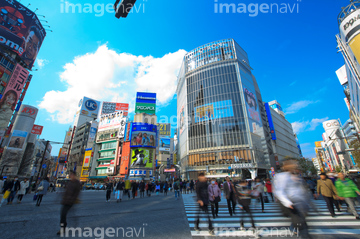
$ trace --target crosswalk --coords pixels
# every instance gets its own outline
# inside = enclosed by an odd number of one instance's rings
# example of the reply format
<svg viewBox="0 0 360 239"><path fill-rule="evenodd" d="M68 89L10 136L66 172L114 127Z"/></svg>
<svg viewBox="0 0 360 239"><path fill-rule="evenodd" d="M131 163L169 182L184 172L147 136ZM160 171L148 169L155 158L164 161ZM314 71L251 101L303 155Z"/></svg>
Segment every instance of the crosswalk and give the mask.
<svg viewBox="0 0 360 239"><path fill-rule="evenodd" d="M314 200L313 204L317 209L318 213L312 209L308 214L307 221L310 235L315 235L324 236L328 235L337 238L360 238L360 220L355 220L354 216L346 211L346 206L344 205L341 212L336 212L336 217L332 218L329 213L324 200ZM283 216L278 204L273 202L265 203L265 212L263 213L261 209L261 204L253 199L251 206L252 212L255 220L255 224L258 229L258 234L262 237L276 237L287 238L296 237L295 231L290 230L290 219ZM222 199L219 205L219 213L216 219L212 218L210 206L209 210L216 237L249 238L256 236L250 228L251 227L250 218L245 217L245 230L238 230L240 226L240 221L241 209L237 207L235 215L231 216L229 214L226 200ZM184 194L183 199L187 218L191 231L192 238L197 238L210 236L207 228L208 224L206 218L201 218L199 227L200 231L194 231L196 218L198 210L198 206L195 200L195 194ZM356 206L359 213L360 207Z"/></svg>

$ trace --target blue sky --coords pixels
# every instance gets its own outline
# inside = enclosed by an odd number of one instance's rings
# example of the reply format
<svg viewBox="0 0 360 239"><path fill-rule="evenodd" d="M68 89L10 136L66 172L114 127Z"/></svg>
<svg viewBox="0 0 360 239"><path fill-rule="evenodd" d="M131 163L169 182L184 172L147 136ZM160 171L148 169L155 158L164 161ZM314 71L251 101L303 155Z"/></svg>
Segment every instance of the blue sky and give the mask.
<svg viewBox="0 0 360 239"><path fill-rule="evenodd" d="M314 141L321 140L322 128L321 121L340 118L343 123L350 117L344 101L344 93L334 72L344 64L341 54L337 53L335 36L338 32L337 17L341 8L349 4L348 0L327 1L323 0L262 0L188 0L154 1L138 0L136 4L138 13L132 13L125 19L116 19L113 13L99 13L103 4L113 4L114 0L69 0L70 3L81 3L83 9L86 3L92 4L94 13L66 13L60 8L65 5L64 0L22 0L23 4L31 3L30 9L40 8L37 13L44 16L53 31L48 33L38 56L39 62L34 66L33 79L23 103L40 107L36 123L45 126L41 138L59 142L64 141L65 133L71 124L78 101L85 95L100 100L117 100L121 102L130 102L132 108L136 90L157 92L159 104L157 114L169 117L176 115L176 100L174 94L176 87L176 75L183 56L186 52L206 43L227 38L234 38L247 53L264 101L278 100L287 113L286 117L295 126L305 156L310 157L314 156ZM295 8L293 13L260 13L255 17L248 13L215 13L215 3L245 3L288 4L288 11ZM53 146L53 155L57 155L60 146Z"/></svg>

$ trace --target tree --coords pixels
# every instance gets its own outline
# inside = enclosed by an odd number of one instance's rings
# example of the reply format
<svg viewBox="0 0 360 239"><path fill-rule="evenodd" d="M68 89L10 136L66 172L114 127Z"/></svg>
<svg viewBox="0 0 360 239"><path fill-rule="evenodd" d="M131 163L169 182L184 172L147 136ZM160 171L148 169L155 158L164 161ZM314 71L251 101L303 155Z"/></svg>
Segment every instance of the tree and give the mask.
<svg viewBox="0 0 360 239"><path fill-rule="evenodd" d="M354 151L351 151L351 153L354 159L356 164L359 165L360 165L360 144L358 140L352 140L354 141L350 142L349 146L350 148L354 148Z"/></svg>
<svg viewBox="0 0 360 239"><path fill-rule="evenodd" d="M342 171L342 167L338 165L335 167L335 172L338 173Z"/></svg>

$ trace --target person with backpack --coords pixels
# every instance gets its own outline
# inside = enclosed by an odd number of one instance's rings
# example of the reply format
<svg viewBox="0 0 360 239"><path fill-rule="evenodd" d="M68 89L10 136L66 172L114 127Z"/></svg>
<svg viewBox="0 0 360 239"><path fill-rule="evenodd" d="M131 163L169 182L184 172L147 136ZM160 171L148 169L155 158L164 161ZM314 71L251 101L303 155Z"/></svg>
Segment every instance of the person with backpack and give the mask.
<svg viewBox="0 0 360 239"><path fill-rule="evenodd" d="M180 187L178 179L176 179L173 185L174 190L175 194L175 198L177 201L179 196L180 198L180 190L179 192L180 188Z"/></svg>

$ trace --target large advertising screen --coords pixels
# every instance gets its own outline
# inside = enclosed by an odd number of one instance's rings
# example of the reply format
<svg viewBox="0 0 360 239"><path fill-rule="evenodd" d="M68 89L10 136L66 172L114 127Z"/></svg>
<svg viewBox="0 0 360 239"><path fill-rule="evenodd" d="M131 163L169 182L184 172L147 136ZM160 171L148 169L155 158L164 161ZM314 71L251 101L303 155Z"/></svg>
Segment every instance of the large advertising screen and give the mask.
<svg viewBox="0 0 360 239"><path fill-rule="evenodd" d="M100 106L100 102L87 97L85 97L80 101L79 105L80 109L80 114L88 117L97 118Z"/></svg>
<svg viewBox="0 0 360 239"><path fill-rule="evenodd" d="M143 148L135 148L131 149L131 162L130 167L133 168L144 168L144 167L148 168L152 168L155 154L155 149Z"/></svg>
<svg viewBox="0 0 360 239"><path fill-rule="evenodd" d="M251 132L258 135L261 135L262 125L259 110L259 106L257 102L257 98L255 92L255 90L248 87L244 86L244 96L246 104Z"/></svg>
<svg viewBox="0 0 360 239"><path fill-rule="evenodd" d="M30 70L34 63L43 41L46 35L46 32L35 13L17 1L9 0L0 0L0 44L6 47L19 55Z"/></svg>
<svg viewBox="0 0 360 239"><path fill-rule="evenodd" d="M352 51L358 62L360 62L360 43L359 45L360 39L360 26L359 28L360 22L360 9L357 9L350 14L341 22L340 27L340 31L342 38L342 40L346 42L350 47Z"/></svg>
<svg viewBox="0 0 360 239"><path fill-rule="evenodd" d="M23 131L15 130L14 130L12 134L12 136L10 140L8 148L18 149L22 149L26 140L27 135L28 133Z"/></svg>
<svg viewBox="0 0 360 239"><path fill-rule="evenodd" d="M195 107L195 123L211 120L216 119L229 117L233 117L234 115L233 111L232 102L231 100L227 100L225 101L215 102Z"/></svg>
<svg viewBox="0 0 360 239"><path fill-rule="evenodd" d="M157 126L155 125L144 123L134 123L132 124L131 135L131 147L145 147L156 148L157 132Z"/></svg>
<svg viewBox="0 0 360 239"><path fill-rule="evenodd" d="M170 152L170 142L171 142L170 138L162 137L160 137L159 142L159 151L163 151Z"/></svg>
<svg viewBox="0 0 360 239"><path fill-rule="evenodd" d="M6 88L0 101L0 130L6 130L7 127L13 113L15 109L20 96L29 74L29 72L21 66L22 65L17 64L10 79Z"/></svg>
<svg viewBox="0 0 360 239"><path fill-rule="evenodd" d="M107 102L103 102L102 106L101 115L110 114L116 112L122 111L124 116L127 116L128 114L129 104L125 103L121 103Z"/></svg>

